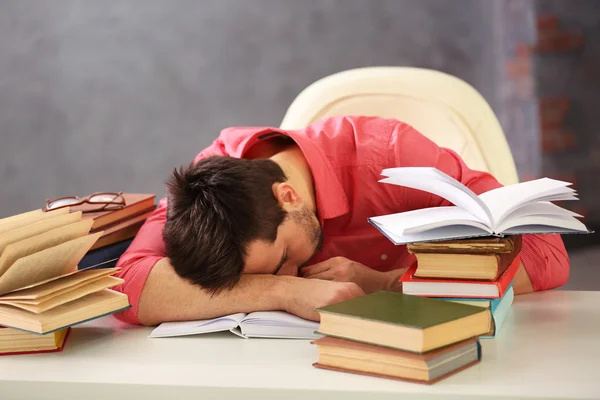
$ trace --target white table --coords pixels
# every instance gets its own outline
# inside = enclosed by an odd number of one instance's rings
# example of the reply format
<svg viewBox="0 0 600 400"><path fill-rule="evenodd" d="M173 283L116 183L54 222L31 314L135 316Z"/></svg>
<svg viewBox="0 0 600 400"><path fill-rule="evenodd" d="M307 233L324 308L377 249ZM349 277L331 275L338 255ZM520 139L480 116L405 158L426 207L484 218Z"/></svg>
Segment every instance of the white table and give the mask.
<svg viewBox="0 0 600 400"><path fill-rule="evenodd" d="M321 370L311 366L317 357L316 348L307 341L260 339L243 339L227 333L181 338L147 339L151 329L124 325L109 317L74 328L64 352L56 353L0 357L0 399L15 399L156 399L160 398L187 399L320 399L417 399L540 398L600 398L600 292L553 291L517 297L498 338L482 341L482 360L480 364L430 386Z"/></svg>

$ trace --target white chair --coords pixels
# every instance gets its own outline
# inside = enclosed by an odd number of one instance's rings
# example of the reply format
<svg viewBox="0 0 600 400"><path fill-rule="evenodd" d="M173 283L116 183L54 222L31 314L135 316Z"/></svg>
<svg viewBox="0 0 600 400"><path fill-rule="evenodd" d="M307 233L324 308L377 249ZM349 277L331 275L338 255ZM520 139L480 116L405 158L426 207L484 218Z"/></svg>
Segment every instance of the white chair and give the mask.
<svg viewBox="0 0 600 400"><path fill-rule="evenodd" d="M438 71L408 67L369 67L350 70L334 74L316 81L301 92L290 106L281 124L282 129L299 129L326 117L344 115L365 115L395 118L409 124L439 145L456 151L471 168L491 173L504 185L518 183L518 176L513 157L500 124L488 103L471 85L453 76Z"/></svg>

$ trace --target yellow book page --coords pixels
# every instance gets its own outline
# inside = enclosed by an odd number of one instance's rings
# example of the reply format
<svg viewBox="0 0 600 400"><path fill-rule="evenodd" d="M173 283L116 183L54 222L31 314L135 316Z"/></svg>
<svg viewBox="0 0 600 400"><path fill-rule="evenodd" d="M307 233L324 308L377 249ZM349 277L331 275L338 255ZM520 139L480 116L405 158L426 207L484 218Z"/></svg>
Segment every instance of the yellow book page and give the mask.
<svg viewBox="0 0 600 400"><path fill-rule="evenodd" d="M78 211L73 213L56 216L44 220L2 233L0 233L0 255L8 245L52 230L81 220L82 212Z"/></svg>
<svg viewBox="0 0 600 400"><path fill-rule="evenodd" d="M32 254L17 260L0 278L0 295L18 289L71 272L75 271L79 262L97 240L103 232L96 232L98 233L84 236Z"/></svg>
<svg viewBox="0 0 600 400"><path fill-rule="evenodd" d="M70 328L66 328L55 332L54 333L55 344L56 348L61 348L64 343L65 338L67 333Z"/></svg>
<svg viewBox="0 0 600 400"><path fill-rule="evenodd" d="M14 215L0 219L0 225L23 218L35 215L41 214L43 213L42 209L36 209L34 210Z"/></svg>
<svg viewBox="0 0 600 400"><path fill-rule="evenodd" d="M33 304L26 302L4 300L0 300L0 304L10 305L37 314L41 313L61 305L83 297L89 294L118 285L124 282L123 279L110 276L108 276L97 281L89 283L79 288L75 289L54 297L46 301Z"/></svg>
<svg viewBox="0 0 600 400"><path fill-rule="evenodd" d="M47 281L42 282L32 287L25 288L0 296L0 301L5 300L15 300L24 302L28 301L39 302L46 301L53 297L70 291L94 281L101 279L114 273L120 268L105 268L107 269L81 270Z"/></svg>
<svg viewBox="0 0 600 400"><path fill-rule="evenodd" d="M55 210L48 212L38 212L24 213L27 215L22 215L11 217L9 217L0 223L0 233L3 233L12 230L47 219L52 218L59 215L69 214L70 209L67 207L61 209Z"/></svg>
<svg viewBox="0 0 600 400"><path fill-rule="evenodd" d="M21 258L58 245L76 238L87 235L94 221L90 219L77 222L51 230L29 238L11 244L7 246L0 256L0 277L14 264L12 263Z"/></svg>

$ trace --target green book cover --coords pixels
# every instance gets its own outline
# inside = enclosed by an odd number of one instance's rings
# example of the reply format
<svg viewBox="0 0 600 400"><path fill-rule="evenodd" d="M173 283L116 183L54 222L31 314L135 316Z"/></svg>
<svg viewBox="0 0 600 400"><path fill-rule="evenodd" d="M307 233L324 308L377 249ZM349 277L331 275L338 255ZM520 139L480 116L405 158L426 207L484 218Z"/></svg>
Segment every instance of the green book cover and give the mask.
<svg viewBox="0 0 600 400"><path fill-rule="evenodd" d="M317 309L318 312L335 314L362 319L415 328L423 329L479 313L489 311L480 307L469 305L387 291L380 291L374 293Z"/></svg>

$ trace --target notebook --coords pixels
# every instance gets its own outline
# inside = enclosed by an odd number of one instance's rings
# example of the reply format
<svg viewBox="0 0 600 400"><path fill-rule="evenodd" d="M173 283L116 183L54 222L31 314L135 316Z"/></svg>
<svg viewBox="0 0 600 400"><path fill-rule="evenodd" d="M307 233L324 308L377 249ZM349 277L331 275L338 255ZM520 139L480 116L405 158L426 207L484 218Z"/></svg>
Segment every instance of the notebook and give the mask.
<svg viewBox="0 0 600 400"><path fill-rule="evenodd" d="M311 321L280 311L263 311L265 312L239 313L233 314L214 319L178 322L166 322L161 324L151 332L150 337L156 338L163 337L171 337L203 334L217 332L229 331L243 338L268 338L291 339L315 339L321 337L317 332L319 326L318 322Z"/></svg>
<svg viewBox="0 0 600 400"><path fill-rule="evenodd" d="M502 187L477 195L462 183L435 168L425 167L407 167L382 170L382 175L387 176L379 182L397 185L428 192L448 200L454 206L433 207L386 215L372 217L367 220L397 245L421 242L487 236L499 236L520 234L569 233L590 233L585 225L575 218L580 215L553 204L551 201L578 200L576 191L568 187L572 183L545 178Z"/></svg>
<svg viewBox="0 0 600 400"><path fill-rule="evenodd" d="M423 353L487 333L490 328L490 315L487 310L474 306L386 291L381 291L317 309L321 317L319 334L417 353Z"/></svg>

